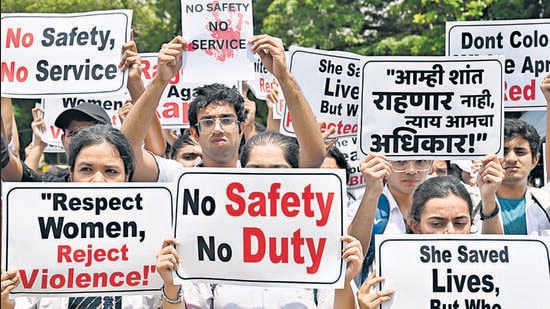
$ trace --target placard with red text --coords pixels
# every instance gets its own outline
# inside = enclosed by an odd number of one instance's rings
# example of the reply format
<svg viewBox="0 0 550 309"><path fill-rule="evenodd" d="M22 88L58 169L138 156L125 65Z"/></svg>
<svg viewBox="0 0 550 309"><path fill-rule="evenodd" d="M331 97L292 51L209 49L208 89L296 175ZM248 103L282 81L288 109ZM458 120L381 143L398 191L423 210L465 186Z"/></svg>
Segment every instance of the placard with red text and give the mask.
<svg viewBox="0 0 550 309"><path fill-rule="evenodd" d="M215 0L187 0L181 2L182 30L182 36L187 42L187 50L183 56L183 68L185 72L182 78L187 82L194 82L205 81L212 82L254 79L253 56L248 40L253 37L252 0Z"/></svg>
<svg viewBox="0 0 550 309"><path fill-rule="evenodd" d="M446 22L446 55L450 56L461 55L505 55L505 62L504 107L506 111L545 110L546 102L539 86L544 78L550 71L550 19L527 19L523 20L473 21Z"/></svg>
<svg viewBox="0 0 550 309"><path fill-rule="evenodd" d="M175 220L175 235L181 244L177 249L181 258L180 266L175 275L178 281L197 280L212 282L231 282L237 284L315 287L343 287L345 265L341 257L343 247L340 238L344 233L343 208L346 204L345 177L343 170L322 169L213 169L201 168L187 171L180 177Z"/></svg>
<svg viewBox="0 0 550 309"><path fill-rule="evenodd" d="M43 296L62 295L114 293L118 295L134 293L157 292L163 282L156 272L155 257L165 238L170 237L173 206L171 184L143 183L114 183L104 184L82 183L3 183L2 244L3 248L2 270L19 270L20 285L10 293L22 295L39 295Z"/></svg>
<svg viewBox="0 0 550 309"><path fill-rule="evenodd" d="M3 97L31 98L49 95L96 94L121 91L126 88L126 75L118 69L123 44L129 39L132 17L132 10L114 10L70 14L20 13L1 14L1 42L2 64L1 78L2 86L1 91Z"/></svg>
<svg viewBox="0 0 550 309"><path fill-rule="evenodd" d="M360 60L362 56L348 52L330 51L290 46L290 69L319 122L324 121L321 131L334 127L336 132L329 137L354 136L358 135L358 126L357 121L361 91L361 75ZM281 124L281 133L295 134L288 111L286 107Z"/></svg>

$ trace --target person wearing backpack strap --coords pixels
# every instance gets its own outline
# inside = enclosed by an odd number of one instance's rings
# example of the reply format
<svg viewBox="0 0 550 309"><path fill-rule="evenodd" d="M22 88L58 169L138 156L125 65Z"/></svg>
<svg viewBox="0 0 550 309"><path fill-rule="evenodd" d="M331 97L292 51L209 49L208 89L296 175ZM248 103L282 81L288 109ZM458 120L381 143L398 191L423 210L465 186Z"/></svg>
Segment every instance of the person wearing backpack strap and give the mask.
<svg viewBox="0 0 550 309"><path fill-rule="evenodd" d="M365 258L360 278L355 279L359 286L370 272L372 261L374 257L374 234L406 234L406 221L411 210L413 193L420 184L427 179L431 169L432 161L428 160L389 161L383 154L375 153L370 153L360 161L360 169L364 177L366 186L362 198L350 206L357 209L347 232L359 240L365 252ZM376 203L376 208L368 206ZM363 224L366 222L372 222L375 224Z"/></svg>

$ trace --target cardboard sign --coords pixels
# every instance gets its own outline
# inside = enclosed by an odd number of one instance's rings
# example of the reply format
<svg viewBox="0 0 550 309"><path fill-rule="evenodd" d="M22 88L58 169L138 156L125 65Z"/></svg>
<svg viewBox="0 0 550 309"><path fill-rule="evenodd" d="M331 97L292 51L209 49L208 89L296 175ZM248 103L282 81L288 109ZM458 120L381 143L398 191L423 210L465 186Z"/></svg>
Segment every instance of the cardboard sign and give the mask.
<svg viewBox="0 0 550 309"><path fill-rule="evenodd" d="M238 284L315 287L332 287L343 286L345 264L341 258L342 246L340 238L344 233L343 205L347 205L345 186L345 177L343 170L295 169L262 169L260 174L257 169L202 169L186 171L179 179L174 234L181 244L177 249L181 258L180 266L175 275L178 281L195 280L214 282L230 282Z"/></svg>
<svg viewBox="0 0 550 309"><path fill-rule="evenodd" d="M126 88L126 75L117 69L123 44L129 39L132 16L132 10L113 10L81 13L63 14L25 13L1 14L2 87L2 96L18 98L34 98L49 95L88 94L96 94L120 91Z"/></svg>

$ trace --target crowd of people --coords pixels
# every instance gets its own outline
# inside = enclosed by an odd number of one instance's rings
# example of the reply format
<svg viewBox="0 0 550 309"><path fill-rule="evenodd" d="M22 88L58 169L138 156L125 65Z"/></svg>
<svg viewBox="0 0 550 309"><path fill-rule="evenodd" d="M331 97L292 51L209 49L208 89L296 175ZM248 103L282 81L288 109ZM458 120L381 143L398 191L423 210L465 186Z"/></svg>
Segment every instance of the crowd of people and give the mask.
<svg viewBox="0 0 550 309"><path fill-rule="evenodd" d="M142 82L139 55L134 41L124 44L119 68L128 72L128 88L131 98L118 112L123 125L120 130L111 126L110 118L99 105L83 103L60 114L54 124L62 131L62 141L68 160L68 168L57 174L37 172L38 161L47 144L40 140L45 121L39 115L39 108L33 109L33 124L34 142L24 161L11 146L17 135L12 113L2 107L2 181L20 182L176 182L186 168L208 167L215 168L343 168L349 180L349 163L331 139L327 139L331 132L321 132L315 116L288 67L282 40L266 35L256 35L249 41L252 52L258 54L264 66L279 82L266 99L270 111L267 124L262 127L255 123L255 103L247 98L246 92L217 83L208 84L198 88L189 107L189 127L178 134L163 128L155 113L161 96L170 81L181 70L183 54L187 51L187 42L179 36L161 47L158 56L158 72L147 88ZM179 244L178 239L165 239L156 255L156 267L164 283L159 295L113 297L109 301L125 308L362 308L376 308L393 297L399 291L376 289L385 278L377 277L374 265L374 234L471 234L475 233L529 235L543 235L550 230L550 188L533 188L528 181L529 174L540 160L541 138L534 127L525 121L506 118L504 125L504 156L488 154L478 162L473 180L452 176L450 162L443 160L391 160L382 153L370 153L360 160L359 168L365 180L365 187L360 198L344 206L350 223L348 233L340 239L345 243L341 258L347 263L344 288L333 290L298 288L271 288L225 284L188 283L181 285L173 283L172 273L181 261L176 248ZM8 294L21 282L16 269L2 272L1 293L2 308L95 308L104 300L100 297L12 298ZM277 120L272 118L274 105L279 95L284 95L295 132L295 138L279 133ZM550 107L550 73L542 80L541 89Z"/></svg>

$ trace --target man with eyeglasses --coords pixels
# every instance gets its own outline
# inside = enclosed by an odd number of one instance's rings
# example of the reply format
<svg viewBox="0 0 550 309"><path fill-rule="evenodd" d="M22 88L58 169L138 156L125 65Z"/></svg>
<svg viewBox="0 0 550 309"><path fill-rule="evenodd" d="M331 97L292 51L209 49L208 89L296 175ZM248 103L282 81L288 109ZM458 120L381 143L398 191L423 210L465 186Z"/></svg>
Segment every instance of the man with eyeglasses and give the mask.
<svg viewBox="0 0 550 309"><path fill-rule="evenodd" d="M237 89L214 83L196 89L195 96L189 108L189 118L191 134L195 137L202 149L202 162L197 166L212 167L238 167L239 150L240 142L244 133L244 126L246 118L243 97ZM150 154L141 148L147 129L156 110L162 93L173 76L178 73L182 65L182 55L187 48L187 42L181 37L176 37L159 50L157 74L131 110L122 126L122 130L128 137L132 143L136 157L136 171L132 179L136 181L176 182L184 168L176 162ZM251 51L259 54L263 64L278 80L279 86L285 97L296 135L300 143L300 167L319 167L325 156L325 145L310 107L289 69L286 61L284 47L281 40L267 35L257 35L250 39Z"/></svg>
<svg viewBox="0 0 550 309"><path fill-rule="evenodd" d="M374 234L406 234L406 220L409 216L412 207L413 195L416 189L429 175L432 165L432 160L420 160L390 161L383 154L375 153L370 153L361 160L359 166L365 180L365 190L361 199L349 206L348 211L348 217L353 219L349 227L349 234L359 239L366 253L361 278L357 278L359 286L372 270L372 262L374 258ZM370 205L377 204L374 214ZM363 224L363 222L374 222L374 225Z"/></svg>

